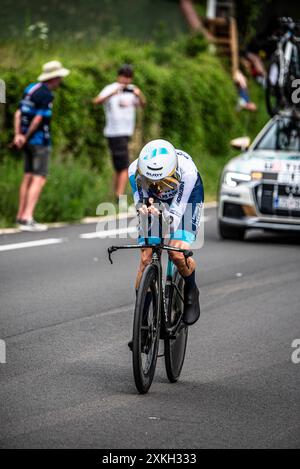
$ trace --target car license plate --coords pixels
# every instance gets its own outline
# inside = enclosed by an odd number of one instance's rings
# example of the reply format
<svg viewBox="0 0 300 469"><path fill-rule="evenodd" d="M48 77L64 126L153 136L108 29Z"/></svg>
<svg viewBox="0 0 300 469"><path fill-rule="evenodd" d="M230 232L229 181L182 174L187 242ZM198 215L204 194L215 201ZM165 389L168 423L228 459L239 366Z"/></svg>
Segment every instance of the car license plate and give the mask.
<svg viewBox="0 0 300 469"><path fill-rule="evenodd" d="M288 197L280 196L275 199L275 204L274 204L276 209L295 210L300 210L300 198Z"/></svg>
<svg viewBox="0 0 300 469"><path fill-rule="evenodd" d="M293 172L289 173L287 172L283 172L278 174L278 182L282 184L298 184L300 181L300 173L299 171L297 172Z"/></svg>

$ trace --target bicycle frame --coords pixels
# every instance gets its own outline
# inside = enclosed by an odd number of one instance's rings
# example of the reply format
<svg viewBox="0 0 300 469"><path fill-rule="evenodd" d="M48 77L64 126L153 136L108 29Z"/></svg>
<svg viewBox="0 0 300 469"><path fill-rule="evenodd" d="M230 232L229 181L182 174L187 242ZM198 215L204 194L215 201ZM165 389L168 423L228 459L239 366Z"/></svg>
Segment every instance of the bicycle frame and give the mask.
<svg viewBox="0 0 300 469"><path fill-rule="evenodd" d="M118 246L111 246L108 250L108 254L111 264L113 263L111 255L114 251L125 249L141 249L148 248L152 249L152 263L157 267L159 285L161 296L161 305L162 309L161 314L163 328L163 332L170 338L175 338L181 323L181 315L176 324L171 327L169 323L168 314L169 303L166 302L171 299L171 289L175 288L181 299L183 302L183 298L176 284L172 281L174 265L169 259L168 261L166 278L165 289L163 283L163 276L161 260L161 255L163 250L181 252L184 256L186 260L194 254L191 250L181 249L163 244L163 238L161 244L130 245Z"/></svg>

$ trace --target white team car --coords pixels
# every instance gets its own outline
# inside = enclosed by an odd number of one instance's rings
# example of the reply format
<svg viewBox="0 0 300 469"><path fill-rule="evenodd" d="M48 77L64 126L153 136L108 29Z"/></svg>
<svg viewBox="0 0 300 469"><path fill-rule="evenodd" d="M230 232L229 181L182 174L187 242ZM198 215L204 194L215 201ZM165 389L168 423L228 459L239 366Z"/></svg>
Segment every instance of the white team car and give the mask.
<svg viewBox="0 0 300 469"><path fill-rule="evenodd" d="M248 144L248 148L240 155L230 160L224 168L220 183L218 211L218 220L220 236L224 239L243 239L246 231L252 229L295 231L300 231L300 119L286 113L273 117L261 131L249 147L250 141L246 142L241 139L232 142L234 146L240 149Z"/></svg>

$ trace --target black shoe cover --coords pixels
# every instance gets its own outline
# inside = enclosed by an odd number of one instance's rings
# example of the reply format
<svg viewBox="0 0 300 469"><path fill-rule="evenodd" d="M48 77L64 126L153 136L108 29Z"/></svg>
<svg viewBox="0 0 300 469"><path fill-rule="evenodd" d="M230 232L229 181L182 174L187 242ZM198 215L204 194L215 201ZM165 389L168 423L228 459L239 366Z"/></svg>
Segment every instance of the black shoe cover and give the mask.
<svg viewBox="0 0 300 469"><path fill-rule="evenodd" d="M184 307L183 322L187 325L191 325L195 323L199 318L200 314L199 291L196 285L195 284L192 288L186 289L185 288L184 303Z"/></svg>

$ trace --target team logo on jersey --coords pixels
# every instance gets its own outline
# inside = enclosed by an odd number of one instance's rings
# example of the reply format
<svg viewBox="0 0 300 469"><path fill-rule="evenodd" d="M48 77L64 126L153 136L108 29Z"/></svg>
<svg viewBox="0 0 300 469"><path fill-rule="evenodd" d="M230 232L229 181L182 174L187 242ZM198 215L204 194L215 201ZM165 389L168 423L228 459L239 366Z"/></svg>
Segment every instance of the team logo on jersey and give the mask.
<svg viewBox="0 0 300 469"><path fill-rule="evenodd" d="M178 203L180 203L181 200L183 195L184 187L184 182L182 182L179 187L178 191L178 195L176 201Z"/></svg>

